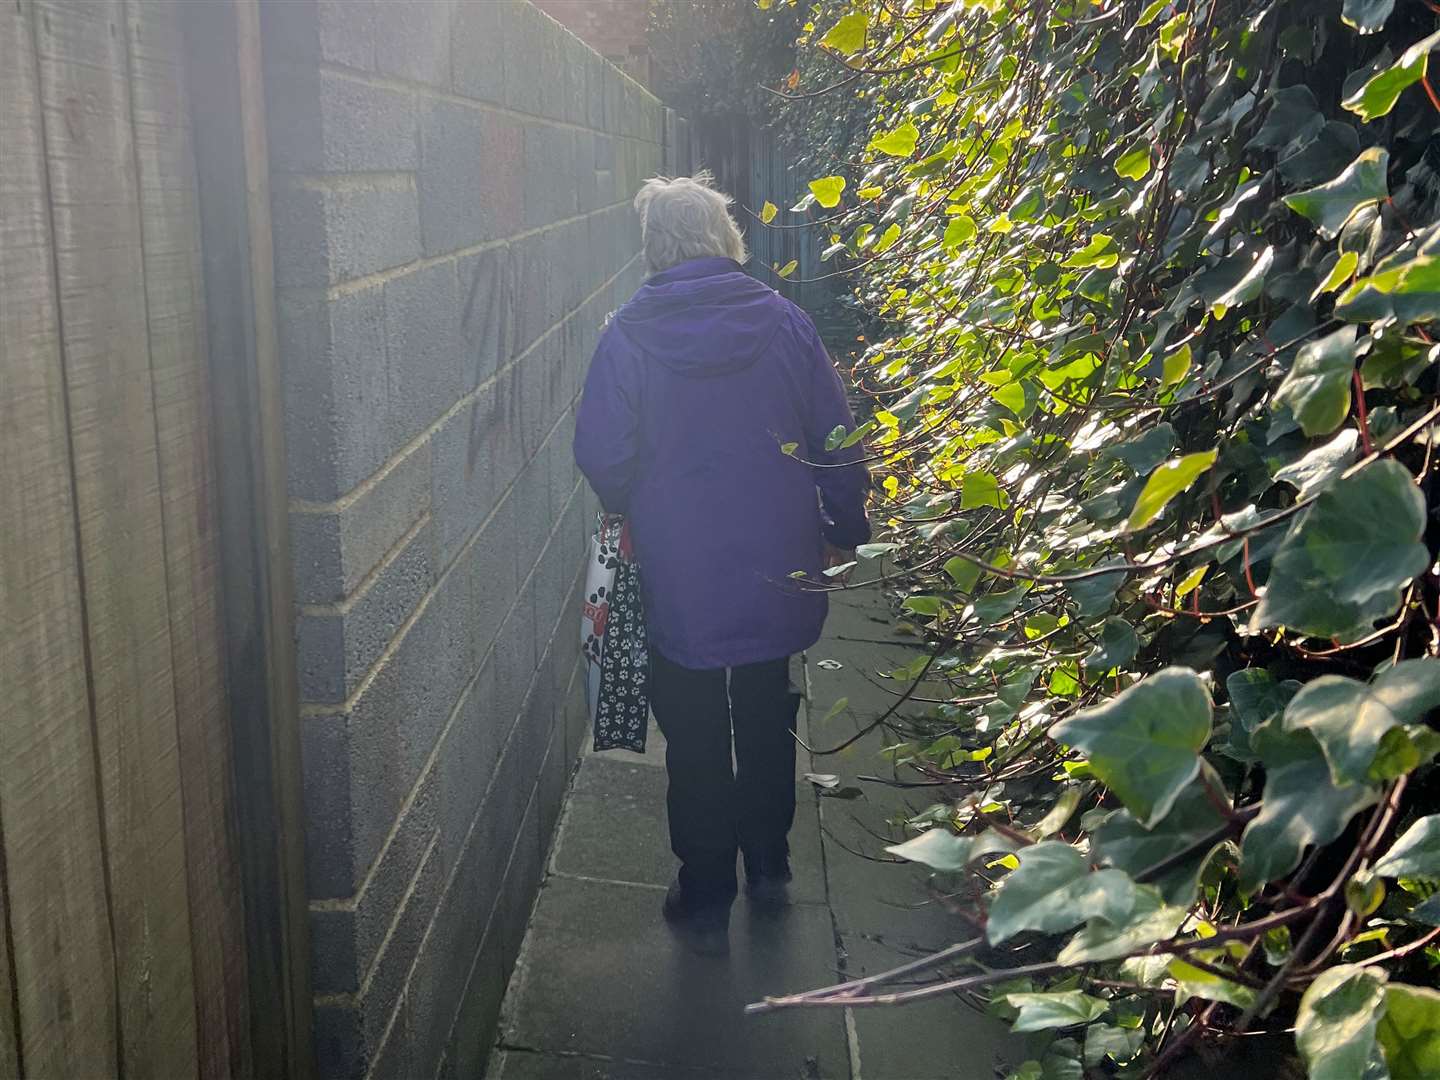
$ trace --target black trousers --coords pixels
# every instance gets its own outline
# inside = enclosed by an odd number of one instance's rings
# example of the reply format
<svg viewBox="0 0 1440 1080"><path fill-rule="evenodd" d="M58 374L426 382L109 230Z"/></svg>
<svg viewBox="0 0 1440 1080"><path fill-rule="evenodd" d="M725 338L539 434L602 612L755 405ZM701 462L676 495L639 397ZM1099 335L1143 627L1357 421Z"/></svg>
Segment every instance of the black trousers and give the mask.
<svg viewBox="0 0 1440 1080"><path fill-rule="evenodd" d="M725 669L694 670L679 666L651 650L650 704L667 743L666 762L669 781L667 803L672 851L681 860L680 885L699 899L729 901L737 893L736 850L744 854L747 875L778 873L787 864L789 831L795 814L795 744L793 735L800 696L790 686L788 658Z"/></svg>

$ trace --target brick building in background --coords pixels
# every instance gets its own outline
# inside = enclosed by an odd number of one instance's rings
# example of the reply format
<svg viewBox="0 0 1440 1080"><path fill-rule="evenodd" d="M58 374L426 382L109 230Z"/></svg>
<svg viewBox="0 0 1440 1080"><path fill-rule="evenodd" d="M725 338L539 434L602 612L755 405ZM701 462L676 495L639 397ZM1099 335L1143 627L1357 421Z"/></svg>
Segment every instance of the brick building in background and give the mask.
<svg viewBox="0 0 1440 1080"><path fill-rule="evenodd" d="M651 65L647 41L649 0L533 0L537 6L569 29L593 49L647 87L653 87Z"/></svg>

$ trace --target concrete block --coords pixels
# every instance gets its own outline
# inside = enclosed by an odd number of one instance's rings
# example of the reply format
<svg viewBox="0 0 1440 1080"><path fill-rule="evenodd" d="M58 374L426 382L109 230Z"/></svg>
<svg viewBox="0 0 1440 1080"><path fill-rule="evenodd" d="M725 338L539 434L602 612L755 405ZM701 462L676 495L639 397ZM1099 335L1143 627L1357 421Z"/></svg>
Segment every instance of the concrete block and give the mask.
<svg viewBox="0 0 1440 1080"><path fill-rule="evenodd" d="M414 93L378 85L348 73L316 68L312 63L275 64L267 91L273 106L267 117L271 168L284 172L327 173L410 171L419 166L418 107Z"/></svg>
<svg viewBox="0 0 1440 1080"><path fill-rule="evenodd" d="M480 895L486 891L482 877L488 869L491 879L498 884L500 862L486 863L498 853L478 846L466 852L465 865L459 866L441 903L422 948L407 991L415 1076L432 1076L445 1049L468 983L473 982L473 973L494 901ZM490 836L491 843L503 833L496 829ZM473 1031L472 1036L481 1037L489 1032Z"/></svg>
<svg viewBox="0 0 1440 1080"><path fill-rule="evenodd" d="M533 594L522 590L520 604L502 626L494 644L495 688L494 704L497 718L518 718L535 669L533 629L531 623L533 616Z"/></svg>
<svg viewBox="0 0 1440 1080"><path fill-rule="evenodd" d="M385 331L389 376L388 425L394 442L403 444L430 426L461 397L465 389L465 350L461 338L459 284L454 263L443 262L426 266L389 281L384 286Z"/></svg>
<svg viewBox="0 0 1440 1080"><path fill-rule="evenodd" d="M486 1062L493 1045L493 1034L497 1026L508 973L501 962L498 934L487 933L473 964L467 984L461 998L446 1051L447 1065L455 1078L474 1078L484 1075Z"/></svg>
<svg viewBox="0 0 1440 1080"><path fill-rule="evenodd" d="M382 74L417 82L441 89L450 88L450 32L454 0L382 0L376 7L376 66Z"/></svg>
<svg viewBox="0 0 1440 1080"><path fill-rule="evenodd" d="M432 561L434 543L432 523L426 523L382 566L342 608L303 609L297 620L297 659L302 702L342 702L352 693L435 582L436 569Z"/></svg>
<svg viewBox="0 0 1440 1080"><path fill-rule="evenodd" d="M307 895L312 899L340 898L352 895L360 877L351 799L352 770L350 749L351 733L347 716L306 717L301 724L302 765L304 792Z"/></svg>
<svg viewBox="0 0 1440 1080"><path fill-rule="evenodd" d="M552 304L549 295L555 287L553 267L546 264L547 251L544 233L532 233L511 244L511 272L515 326L515 336L512 356L518 356L531 346L552 324L549 315Z"/></svg>
<svg viewBox="0 0 1440 1080"><path fill-rule="evenodd" d="M419 1075L416 1071L410 1025L407 1020L411 1007L408 997L402 997L393 1010L396 1016L379 1047L375 1051L372 1064L367 1075L367 1080L408 1080Z"/></svg>
<svg viewBox="0 0 1440 1080"><path fill-rule="evenodd" d="M409 453L389 463L362 492L340 503L295 509L290 514L291 551L297 603L335 604L356 592L361 582L430 507L431 443L425 440Z"/></svg>
<svg viewBox="0 0 1440 1080"><path fill-rule="evenodd" d="M565 753L563 724L557 723L552 731L551 741L542 765L537 794L539 822L540 857L543 865L547 859L554 840L557 823L570 775L569 762Z"/></svg>
<svg viewBox="0 0 1440 1080"><path fill-rule="evenodd" d="M276 282L282 286L319 286L335 284L409 263L420 255L420 224L417 194L411 176L386 176L374 178L341 178L300 180L277 184L272 202L275 218Z"/></svg>
<svg viewBox="0 0 1440 1080"><path fill-rule="evenodd" d="M457 538L468 534L483 521L517 476L523 461L519 403L513 390L518 372L512 368L501 373L494 382L483 387L476 393L472 406L450 423L463 423L463 431L456 431L457 440L464 442L452 453L457 460L447 466L448 477L436 472L436 490L462 491L475 500L474 506L462 505L447 508L446 516L456 523L446 529Z"/></svg>
<svg viewBox="0 0 1440 1080"><path fill-rule="evenodd" d="M494 515L464 557L464 565L456 571L466 573L471 577L472 629L479 654L483 657L488 653L514 604L518 593L516 573L517 555L515 549L515 514L509 511ZM507 505L511 507L515 505L512 499Z"/></svg>
<svg viewBox="0 0 1440 1080"><path fill-rule="evenodd" d="M440 254L512 235L521 229L524 185L522 137L518 123L509 117L478 108L442 101L425 101L421 108L421 164L419 176L419 196L423 246L428 255Z"/></svg>
<svg viewBox="0 0 1440 1080"><path fill-rule="evenodd" d="M597 207L609 206L623 196L619 192L614 170L615 162L614 136L602 133L593 134L594 165L596 189L595 196Z"/></svg>
<svg viewBox="0 0 1440 1080"><path fill-rule="evenodd" d="M345 905L312 909L310 916L312 939L312 971L316 993L351 992L358 990L379 954L386 937L419 870L421 861L440 827L442 808L440 773L436 769L423 778L360 893Z"/></svg>
<svg viewBox="0 0 1440 1080"><path fill-rule="evenodd" d="M563 77L559 87L563 97L558 118L568 123L584 126L588 120L588 79L587 66L589 58L594 55L593 51L577 37L566 31L560 43L560 72Z"/></svg>
<svg viewBox="0 0 1440 1080"><path fill-rule="evenodd" d="M576 192L576 207L578 213L589 213L597 207L597 189L594 165L594 135L588 131L573 131L570 133L573 144L573 163L571 171Z"/></svg>
<svg viewBox="0 0 1440 1080"><path fill-rule="evenodd" d="M494 375L503 361L509 358L514 329L512 282L509 245L501 245L461 259L457 263L462 304L461 330L466 354L465 381L467 389L472 388Z"/></svg>
<svg viewBox="0 0 1440 1080"><path fill-rule="evenodd" d="M506 50L504 31L509 21L514 18L514 3L508 0L462 0L455 7L451 40L452 89L456 94L472 99L498 104L503 102L505 91L504 65Z"/></svg>
<svg viewBox="0 0 1440 1080"><path fill-rule="evenodd" d="M307 835L311 898L344 897L353 895L392 831L404 801L414 787L455 702L443 700L450 673L442 669L446 659L439 605L433 599L405 632L345 713L307 717L304 721Z"/></svg>
<svg viewBox="0 0 1440 1080"><path fill-rule="evenodd" d="M404 905L396 918L359 1002L362 1037L373 1053L382 1047L387 1027L401 1009L409 973L418 954L422 938L434 915L444 883L436 846L432 846L427 853L408 892Z"/></svg>
<svg viewBox="0 0 1440 1080"><path fill-rule="evenodd" d="M562 67L560 42L565 32L556 22L532 5L524 4L513 10L508 19L505 15L506 56L527 58L526 64L505 64L505 103L513 109L536 116L559 118L563 108L563 93L560 88L559 73Z"/></svg>
<svg viewBox="0 0 1440 1080"><path fill-rule="evenodd" d="M277 337L285 388L288 483L290 496L318 501L334 500L381 465L385 452L383 433L388 391L383 330L383 311L378 290L327 300L321 294L281 291L277 296Z"/></svg>
<svg viewBox="0 0 1440 1080"><path fill-rule="evenodd" d="M473 577L464 566L455 566L438 587L435 602L440 626L439 652L432 665L431 685L436 702L444 713L444 723L449 727L461 706L464 690L479 669L481 655L473 591Z"/></svg>
<svg viewBox="0 0 1440 1080"><path fill-rule="evenodd" d="M603 131L606 125L605 112L604 78L608 66L598 54L587 50L587 55L581 60L584 76L586 113L584 124L594 131Z"/></svg>
<svg viewBox="0 0 1440 1080"><path fill-rule="evenodd" d="M265 4L260 9L263 46L267 64L273 59L317 61L361 69L373 69L375 56L376 6L375 0L289 0L289 2Z"/></svg>
<svg viewBox="0 0 1440 1080"><path fill-rule="evenodd" d="M318 1075L336 1080L361 1080L365 1075L368 1063L359 1010L354 1004L317 1004L314 1010L314 1047Z"/></svg>
<svg viewBox="0 0 1440 1080"><path fill-rule="evenodd" d="M550 532L549 499L549 474L548 461L538 454L539 446L523 468L518 481L518 489L523 495L518 506L519 520L519 536L527 542L521 552L521 576L522 582L538 561L545 541ZM543 373L543 369L537 361L541 354L536 354L528 363L531 370Z"/></svg>
<svg viewBox="0 0 1440 1080"><path fill-rule="evenodd" d="M570 129L539 121L526 121L523 130L523 166L525 179L523 223L526 229L537 228L576 215L576 186L574 178L574 139Z"/></svg>
<svg viewBox="0 0 1440 1080"><path fill-rule="evenodd" d="M496 773L496 768L513 719L499 716L494 707L495 670L493 664L486 664L452 725L439 762L439 820L441 856L445 865L453 870L458 864L477 813Z"/></svg>
<svg viewBox="0 0 1440 1080"><path fill-rule="evenodd" d="M479 390L471 403L449 417L431 439L433 449L432 494L440 565L448 566L490 513L498 494L490 464L489 444L501 436L493 417L495 390L493 384Z"/></svg>
<svg viewBox="0 0 1440 1080"><path fill-rule="evenodd" d="M543 869L540 840L540 814L536 794L539 786L532 781L528 793L529 801L517 835L503 890L497 906L497 917L502 963L507 970L513 968L522 944L539 887Z"/></svg>

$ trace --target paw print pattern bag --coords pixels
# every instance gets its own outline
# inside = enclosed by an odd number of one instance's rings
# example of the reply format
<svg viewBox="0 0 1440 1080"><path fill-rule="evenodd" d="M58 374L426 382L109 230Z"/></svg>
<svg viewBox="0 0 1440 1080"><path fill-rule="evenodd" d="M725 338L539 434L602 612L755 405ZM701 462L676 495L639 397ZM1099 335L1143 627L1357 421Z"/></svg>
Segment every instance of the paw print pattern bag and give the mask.
<svg viewBox="0 0 1440 1080"><path fill-rule="evenodd" d="M581 644L586 663L586 687L596 751L619 748L644 753L648 720L648 655L638 567L633 559L628 527L620 516L600 514L591 540L581 623Z"/></svg>

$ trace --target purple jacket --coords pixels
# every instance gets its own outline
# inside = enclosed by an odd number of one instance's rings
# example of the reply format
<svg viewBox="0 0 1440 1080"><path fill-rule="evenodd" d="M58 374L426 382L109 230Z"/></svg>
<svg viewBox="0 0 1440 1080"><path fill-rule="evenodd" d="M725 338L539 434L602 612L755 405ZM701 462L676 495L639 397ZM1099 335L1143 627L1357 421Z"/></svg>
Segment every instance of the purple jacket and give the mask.
<svg viewBox="0 0 1440 1080"><path fill-rule="evenodd" d="M650 645L675 664L694 669L729 667L780 658L808 648L818 640L827 610L826 596L791 579L796 570L820 579L824 537L839 548L852 548L870 538L865 508L869 479L859 447L827 453L826 438L836 426L854 426L841 382L809 316L727 258L690 260L651 278L617 313L598 343L579 408L574 448L576 459L607 511L627 515L642 577Z"/></svg>

